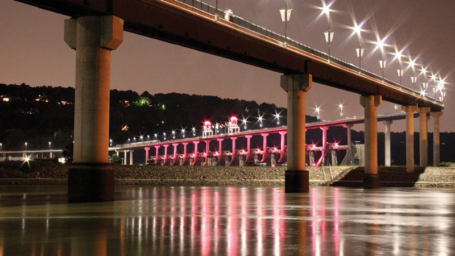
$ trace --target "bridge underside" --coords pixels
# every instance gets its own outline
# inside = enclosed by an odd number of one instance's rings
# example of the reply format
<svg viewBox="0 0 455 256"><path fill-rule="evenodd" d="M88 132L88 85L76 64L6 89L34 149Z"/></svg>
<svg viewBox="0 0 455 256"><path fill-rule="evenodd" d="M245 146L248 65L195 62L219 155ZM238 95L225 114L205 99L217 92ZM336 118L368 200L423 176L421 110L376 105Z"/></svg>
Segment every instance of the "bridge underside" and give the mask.
<svg viewBox="0 0 455 256"><path fill-rule="evenodd" d="M130 32L222 57L285 74L305 73L312 74L313 81L319 83L364 95L382 95L383 100L402 105L409 105L430 106L432 111L441 111L441 106L429 103L420 98L398 90L392 86L385 86L374 79L362 76L355 72L349 72L329 64L324 60L310 56L282 46L280 42L236 25L221 19L215 22L211 15L176 1L167 1L173 5L154 0L16 0L48 10L73 17L87 16L114 15L124 20L124 30Z"/></svg>

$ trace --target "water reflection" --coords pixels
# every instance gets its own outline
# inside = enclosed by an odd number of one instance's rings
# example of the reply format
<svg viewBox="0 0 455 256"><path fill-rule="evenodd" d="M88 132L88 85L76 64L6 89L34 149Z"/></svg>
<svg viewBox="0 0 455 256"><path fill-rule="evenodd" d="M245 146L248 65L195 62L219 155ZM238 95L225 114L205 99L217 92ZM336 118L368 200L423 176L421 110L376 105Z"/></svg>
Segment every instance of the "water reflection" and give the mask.
<svg viewBox="0 0 455 256"><path fill-rule="evenodd" d="M285 194L283 188L199 187L162 187L144 186L140 187L120 187L117 195L118 201L106 203L84 204L57 204L44 200L51 191L41 188L24 194L14 191L10 193L3 187L0 193L0 201L5 202L0 212L0 255L207 255L406 255L453 255L455 251L453 242L455 190L384 189L376 191L365 191L357 189L331 188L312 188L309 194ZM9 203L4 200L26 200L18 204ZM52 190L53 195L58 195L58 191ZM38 204L33 198L40 198ZM62 196L53 196L59 200Z"/></svg>

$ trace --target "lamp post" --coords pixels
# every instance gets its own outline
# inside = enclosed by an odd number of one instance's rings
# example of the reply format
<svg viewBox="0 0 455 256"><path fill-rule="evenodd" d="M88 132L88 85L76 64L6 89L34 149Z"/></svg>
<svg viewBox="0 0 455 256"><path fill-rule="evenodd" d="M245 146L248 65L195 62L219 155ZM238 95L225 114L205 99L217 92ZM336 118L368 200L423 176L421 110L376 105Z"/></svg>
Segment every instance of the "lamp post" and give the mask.
<svg viewBox="0 0 455 256"><path fill-rule="evenodd" d="M404 73L404 70L402 68L402 64L401 59L402 55L401 52L396 51L395 55L396 57L394 58L398 58L399 63L400 67L401 68L397 70L398 75L400 79L399 80L399 84L402 85L402 77Z"/></svg>
<svg viewBox="0 0 455 256"><path fill-rule="evenodd" d="M382 73L383 81L384 83L384 72L387 65L387 61L385 60L380 60L379 62L381 70L382 68Z"/></svg>
<svg viewBox="0 0 455 256"><path fill-rule="evenodd" d="M315 110L315 111L317 114L317 119L320 119L320 107L316 107Z"/></svg>
<svg viewBox="0 0 455 256"><path fill-rule="evenodd" d="M247 120L245 117L242 121L243 126L244 124L244 128L246 131L247 127Z"/></svg>
<svg viewBox="0 0 455 256"><path fill-rule="evenodd" d="M379 61L380 67L382 69L382 73L383 81L382 81L384 84L384 75L385 69L387 65L387 61L385 60L384 51L384 40L386 39L380 40L378 39L377 43L376 41L377 48L380 48L382 56L382 60Z"/></svg>
<svg viewBox="0 0 455 256"><path fill-rule="evenodd" d="M260 123L260 126L262 129L263 125L262 120L263 120L262 116L258 116L260 117L258 119Z"/></svg>
<svg viewBox="0 0 455 256"><path fill-rule="evenodd" d="M289 0L285 0L285 9L280 10L281 17L283 22L285 22L285 44L284 42L285 48L287 45L287 24L290 19L292 9L288 9L288 5L287 1Z"/></svg>
<svg viewBox="0 0 455 256"><path fill-rule="evenodd" d="M413 85L413 87L414 91L416 89L415 86L415 85L417 81L417 77L411 77L411 81ZM423 84L425 84L424 82Z"/></svg>
<svg viewBox="0 0 455 256"><path fill-rule="evenodd" d="M343 116L343 106L344 105L340 104L339 103L338 108L340 108L340 116Z"/></svg>
<svg viewBox="0 0 455 256"><path fill-rule="evenodd" d="M328 21L328 32L324 32L325 36L325 39L328 44L328 63L330 63L330 59L331 53L330 54L331 43L333 40L334 32L331 32L330 12L330 10L329 5L328 7L327 5L323 7L322 11L327 15Z"/></svg>
<svg viewBox="0 0 455 256"><path fill-rule="evenodd" d="M26 150L27 148L28 143L26 142L24 144Z"/></svg>
<svg viewBox="0 0 455 256"><path fill-rule="evenodd" d="M49 147L50 150L51 148L51 144L52 144L50 140L48 143Z"/></svg>
<svg viewBox="0 0 455 256"><path fill-rule="evenodd" d="M361 74L361 62L364 52L364 48L362 48L361 34L362 28L361 30L361 25L356 25L354 28L354 32L358 35L359 43L359 48L356 49L357 56L359 59L359 74Z"/></svg>

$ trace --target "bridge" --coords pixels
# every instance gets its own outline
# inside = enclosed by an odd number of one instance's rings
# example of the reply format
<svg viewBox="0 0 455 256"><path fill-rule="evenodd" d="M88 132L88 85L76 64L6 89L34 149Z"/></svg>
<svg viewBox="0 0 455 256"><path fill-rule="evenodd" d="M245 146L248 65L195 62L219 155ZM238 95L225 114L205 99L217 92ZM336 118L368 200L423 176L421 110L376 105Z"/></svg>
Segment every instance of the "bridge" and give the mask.
<svg viewBox="0 0 455 256"><path fill-rule="evenodd" d="M65 21L65 41L71 48L76 50L76 83L74 160L76 164L69 170L69 197L70 201L113 200L113 167L108 164L108 144L110 68L110 51L117 49L123 41L123 30L127 31L274 71L283 73L280 85L287 92L288 106L288 123L287 170L285 176L285 192L309 192L308 173L305 169L305 97L314 82L360 94L360 103L365 109L365 165L364 188L379 188L379 177L377 173L377 107L385 100L400 105L406 113L407 126L406 130L407 172L414 172L413 138L414 128L414 112L418 112L420 116L421 143L420 148L420 163L424 166L428 165L427 124L427 114L431 112L434 122L435 159L439 159L439 118L444 107L442 102L388 80L294 41L236 16L224 18L222 11L196 0L17 0L37 7L73 17Z"/></svg>
<svg viewBox="0 0 455 256"><path fill-rule="evenodd" d="M212 128L204 128L204 131L210 130L209 135L195 136L187 138L164 140L143 140L118 144L114 147L110 147L108 151L115 151L118 157L123 153L123 164L133 164L133 151L143 149L146 151L144 164L149 163L151 159L155 164L170 165L191 165L202 164L203 166L220 165L226 165L231 166L235 164L240 166L244 166L254 160L254 164L273 166L286 163L286 142L287 126L280 126L269 128L246 130L241 131L236 122L232 125L237 128L223 133ZM320 166L322 162L326 157L326 150L345 150L349 151L354 148L351 139L351 128L356 124L364 123L364 117L351 117L337 120L307 123L305 127L307 130L312 129L321 129L322 134L321 139L322 145L306 144L306 151L310 153L306 157L309 161L310 166ZM386 134L385 147L385 166L391 166L391 156L390 125L396 120L402 120L406 118L406 115L399 113L378 115L378 121L382 121L386 125L385 136ZM347 128L347 145L342 145L335 142L329 145L327 141L327 131L330 127L341 126ZM267 147L267 139L270 134L281 134L280 147ZM263 140L262 148L255 149L251 149L250 143L252 136L262 136ZM241 150L235 145L238 138L247 138L247 147ZM221 144L224 140L231 140L232 144L231 151L223 151ZM210 143L213 141L218 141L218 150L210 151ZM205 150L202 152L197 151L199 143L205 143ZM314 151L322 152L318 161L314 161ZM330 156L332 160L331 165L338 165L338 159L334 156ZM187 146L194 143L194 148L192 153L188 153ZM149 151L155 147L155 156L150 156ZM173 154L168 154L168 147L173 146ZM183 152L178 153L178 146L183 145ZM236 117L232 117L230 124L236 121ZM159 150L163 148L163 155L159 155ZM258 156L262 156L259 162ZM414 117L419 117L415 113ZM216 163L213 158L217 159Z"/></svg>

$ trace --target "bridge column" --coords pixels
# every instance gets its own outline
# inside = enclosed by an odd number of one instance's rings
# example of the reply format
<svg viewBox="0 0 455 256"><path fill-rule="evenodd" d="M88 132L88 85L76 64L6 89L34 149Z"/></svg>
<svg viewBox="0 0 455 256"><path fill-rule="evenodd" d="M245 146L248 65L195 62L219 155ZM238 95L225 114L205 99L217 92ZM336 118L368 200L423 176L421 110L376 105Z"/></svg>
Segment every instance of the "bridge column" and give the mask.
<svg viewBox="0 0 455 256"><path fill-rule="evenodd" d="M185 165L187 158L187 147L188 143L186 142L182 143L184 146L184 156L182 165Z"/></svg>
<svg viewBox="0 0 455 256"><path fill-rule="evenodd" d="M171 165L176 165L176 161L178 160L177 153L177 151L178 143L171 144L173 145L173 151L174 149L173 154L173 164Z"/></svg>
<svg viewBox="0 0 455 256"><path fill-rule="evenodd" d="M234 163L236 155L236 141L237 137L232 137L230 138L232 141L232 155L231 162L230 160L229 166L232 166Z"/></svg>
<svg viewBox="0 0 455 256"><path fill-rule="evenodd" d="M280 157L278 161L276 162L281 163L283 162L286 155L285 146L285 137L287 133L286 131L282 131L278 133L281 135L280 146Z"/></svg>
<svg viewBox="0 0 455 256"><path fill-rule="evenodd" d="M193 151L194 157L192 166L195 166L198 159L198 147L199 141L195 141L193 142L194 144L194 153Z"/></svg>
<svg viewBox="0 0 455 256"><path fill-rule="evenodd" d="M421 107L420 109L419 107L420 119L420 141L419 145L420 149L419 155L420 157L420 167L427 167L428 165L428 136L427 115L430 111L430 107Z"/></svg>
<svg viewBox="0 0 455 256"><path fill-rule="evenodd" d="M442 112L432 112L429 114L433 117L434 121L433 141L433 166L437 167L440 166L440 132L439 121L439 117L442 116Z"/></svg>
<svg viewBox="0 0 455 256"><path fill-rule="evenodd" d="M346 124L343 126L347 128L347 144L348 148L351 148L352 146L351 134L352 134L351 130L354 125L355 124Z"/></svg>
<svg viewBox="0 0 455 256"><path fill-rule="evenodd" d="M360 97L360 104L364 107L365 119L365 171L363 183L365 189L372 189L380 187L380 182L378 172L378 162L377 129L377 107L381 105L382 101L382 95L367 95Z"/></svg>
<svg viewBox="0 0 455 256"><path fill-rule="evenodd" d="M74 151L73 155L74 165L68 169L68 201L109 201L114 200L114 168L112 164L108 164L109 126L110 69L111 51L117 49L123 41L123 20L114 16L91 16L65 20L65 28L64 39L71 49L76 49L75 117L74 122Z"/></svg>
<svg viewBox="0 0 455 256"><path fill-rule="evenodd" d="M133 165L133 154L134 150L130 150L130 165Z"/></svg>
<svg viewBox="0 0 455 256"><path fill-rule="evenodd" d="M219 154L218 161L217 165L220 165L223 158L222 155L222 141L225 139L217 139L217 140L219 143Z"/></svg>
<svg viewBox="0 0 455 256"><path fill-rule="evenodd" d="M145 165L147 165L149 160L149 153L150 147L146 147L144 148L145 150L146 155L145 158Z"/></svg>
<svg viewBox="0 0 455 256"><path fill-rule="evenodd" d="M155 146L156 152L155 165L158 165L159 163L159 150L160 146Z"/></svg>
<svg viewBox="0 0 455 256"><path fill-rule="evenodd" d="M325 151L327 144L327 129L328 131L329 127L320 127L323 133L322 140L322 147L321 156L319 160L316 165L318 168L321 164L325 159Z"/></svg>
<svg viewBox="0 0 455 256"><path fill-rule="evenodd" d="M269 134L265 133L263 134L261 134L263 138L263 156L261 162L262 163L266 161L267 155L267 138Z"/></svg>
<svg viewBox="0 0 455 256"><path fill-rule="evenodd" d="M244 166L246 165L249 160L251 156L251 138L254 136L250 135L246 135L245 137L247 140L247 154L246 158L244 162Z"/></svg>
<svg viewBox="0 0 455 256"><path fill-rule="evenodd" d="M390 125L394 122L390 120L388 120L383 122L385 126L385 166L391 167L391 134Z"/></svg>
<svg viewBox="0 0 455 256"><path fill-rule="evenodd" d="M164 156L163 165L166 165L167 163L167 159L168 161L167 157L168 159L167 154L167 150L169 146L170 145L164 145Z"/></svg>
<svg viewBox="0 0 455 256"><path fill-rule="evenodd" d="M128 163L128 159L127 158L128 154L128 150L124 150L124 156L123 165L127 165Z"/></svg>
<svg viewBox="0 0 455 256"><path fill-rule="evenodd" d="M414 155L414 112L417 111L417 106L402 106L402 110L406 112L406 167L407 173L413 173L414 171L414 166L415 162Z"/></svg>
<svg viewBox="0 0 455 256"><path fill-rule="evenodd" d="M310 90L312 86L312 74L296 74L292 75L281 75L281 86L287 93L287 110L288 144L287 146L288 150L287 169L285 173L285 193L298 192L309 192L309 172L305 170L306 166L305 163L306 157L305 150L306 146L305 143L306 105L306 92Z"/></svg>
<svg viewBox="0 0 455 256"><path fill-rule="evenodd" d="M207 166L209 155L209 148L210 140L206 140L204 141L206 145L205 155L206 153L205 157L205 161L204 166Z"/></svg>

